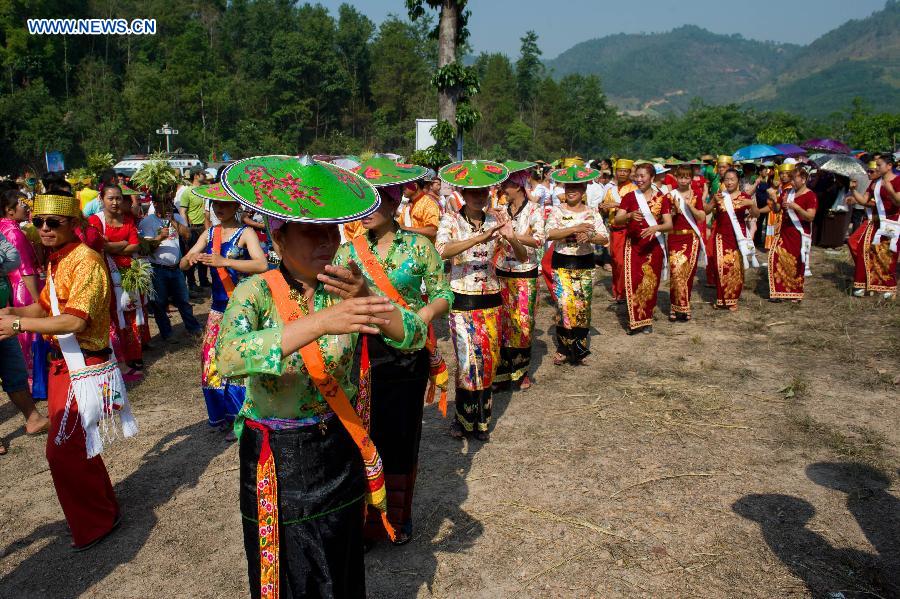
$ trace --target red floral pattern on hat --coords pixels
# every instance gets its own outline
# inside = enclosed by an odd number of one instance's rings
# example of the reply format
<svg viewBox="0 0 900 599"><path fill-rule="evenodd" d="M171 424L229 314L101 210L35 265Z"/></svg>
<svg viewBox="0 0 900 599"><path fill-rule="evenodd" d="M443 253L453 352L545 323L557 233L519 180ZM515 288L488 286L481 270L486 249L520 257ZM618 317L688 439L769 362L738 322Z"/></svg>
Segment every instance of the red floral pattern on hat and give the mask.
<svg viewBox="0 0 900 599"><path fill-rule="evenodd" d="M449 173L455 170L459 170L454 177L454 180L458 181L465 178L468 174L468 168L464 167L461 167L461 170L455 168L447 171Z"/></svg>

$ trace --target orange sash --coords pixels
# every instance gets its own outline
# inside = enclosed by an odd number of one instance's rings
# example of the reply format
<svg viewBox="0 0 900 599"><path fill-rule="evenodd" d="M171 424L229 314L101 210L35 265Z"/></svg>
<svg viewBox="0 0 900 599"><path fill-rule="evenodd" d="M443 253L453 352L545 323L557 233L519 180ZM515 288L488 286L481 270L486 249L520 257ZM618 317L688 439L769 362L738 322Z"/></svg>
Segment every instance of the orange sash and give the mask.
<svg viewBox="0 0 900 599"><path fill-rule="evenodd" d="M217 267L216 271L225 291L227 296L230 298L235 287L234 283L225 267ZM212 254L215 255L221 256L222 236L222 229L221 225L218 225L213 228L212 241Z"/></svg>
<svg viewBox="0 0 900 599"><path fill-rule="evenodd" d="M406 309L410 309L409 304L393 285L383 267L369 247L366 236L362 236L353 240L353 246L364 267L374 282L387 298ZM442 388L438 407L445 418L447 410L447 385L448 377L446 365L437 348L436 337L433 326L429 325L425 347L431 357L431 371L429 388L426 394L426 403L430 404L434 402L435 387Z"/></svg>
<svg viewBox="0 0 900 599"><path fill-rule="evenodd" d="M383 524L391 539L395 539L396 534L386 516L386 491L381 458L365 427L351 404L349 399L337 380L326 371L325 362L317 341L313 341L299 350L305 366L311 379L332 410L350 435L360 451L366 471L368 484L367 503L376 507L381 511ZM287 324L303 316L297 302L291 300L289 287L280 270L270 270L261 275L268 285L279 316Z"/></svg>

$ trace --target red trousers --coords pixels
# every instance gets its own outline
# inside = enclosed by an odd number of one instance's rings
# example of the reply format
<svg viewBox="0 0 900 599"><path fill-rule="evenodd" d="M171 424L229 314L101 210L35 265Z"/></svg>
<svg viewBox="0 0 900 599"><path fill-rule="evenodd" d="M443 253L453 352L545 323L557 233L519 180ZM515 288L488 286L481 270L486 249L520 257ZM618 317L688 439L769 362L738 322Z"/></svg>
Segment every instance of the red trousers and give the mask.
<svg viewBox="0 0 900 599"><path fill-rule="evenodd" d="M99 455L88 460L84 432L77 409L77 401L73 400L67 419L64 435L70 436L59 445L55 443L65 411L70 382L68 370L64 359L51 360L48 388L48 415L50 422L46 450L46 455L57 495L76 546L86 545L108 533L119 515L119 507L104 463ZM85 362L89 365L103 363L104 359L87 357Z"/></svg>

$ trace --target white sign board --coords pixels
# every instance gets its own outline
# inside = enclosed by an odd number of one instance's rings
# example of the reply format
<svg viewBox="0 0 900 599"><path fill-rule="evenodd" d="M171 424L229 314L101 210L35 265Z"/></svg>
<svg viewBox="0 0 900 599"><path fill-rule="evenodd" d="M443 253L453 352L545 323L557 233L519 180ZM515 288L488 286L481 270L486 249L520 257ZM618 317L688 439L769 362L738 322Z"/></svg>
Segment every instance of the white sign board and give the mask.
<svg viewBox="0 0 900 599"><path fill-rule="evenodd" d="M433 126L437 124L437 119L416 119L416 139L415 148L417 151L427 149L435 144L435 140L430 131Z"/></svg>

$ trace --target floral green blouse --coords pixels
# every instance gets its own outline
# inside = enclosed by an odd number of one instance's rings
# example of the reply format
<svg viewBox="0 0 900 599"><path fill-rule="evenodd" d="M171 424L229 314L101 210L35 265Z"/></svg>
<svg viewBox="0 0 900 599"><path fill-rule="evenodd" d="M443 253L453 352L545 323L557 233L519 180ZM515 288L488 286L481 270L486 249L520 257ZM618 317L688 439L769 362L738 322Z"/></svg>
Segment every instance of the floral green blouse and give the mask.
<svg viewBox="0 0 900 599"><path fill-rule="evenodd" d="M383 260L375 248L375 242L366 235L370 249L384 269L393 285L414 310L418 310L427 304L422 295L423 286L427 297L427 303L444 298L451 306L453 302L453 295L444 271L443 261L431 241L424 236L402 230L397 231L386 256ZM384 292L377 288L369 273L365 269L352 243L344 243L338 250L334 259L334 265L347 266L351 258L359 265L372 291L384 296Z"/></svg>
<svg viewBox="0 0 900 599"><path fill-rule="evenodd" d="M243 280L237 285L222 318L216 348L216 363L222 375L229 378L245 378L246 397L235 424L235 434L241 435L244 419L286 421L292 424L316 424L331 415L331 410L310 378L298 351L282 359L281 346L284 324L278 314L267 283L260 275L254 275ZM324 335L317 340L324 358L326 369L339 383L354 404L358 383L352 376L355 346L358 334ZM389 346L403 350L415 350L423 348L428 328L415 313L402 309L404 339L399 342L383 337ZM314 312L324 309L341 300L327 293L320 283L314 294Z"/></svg>

